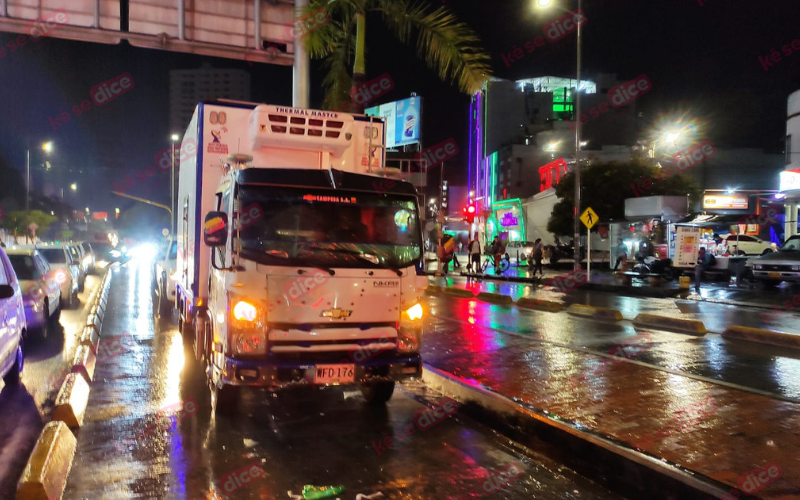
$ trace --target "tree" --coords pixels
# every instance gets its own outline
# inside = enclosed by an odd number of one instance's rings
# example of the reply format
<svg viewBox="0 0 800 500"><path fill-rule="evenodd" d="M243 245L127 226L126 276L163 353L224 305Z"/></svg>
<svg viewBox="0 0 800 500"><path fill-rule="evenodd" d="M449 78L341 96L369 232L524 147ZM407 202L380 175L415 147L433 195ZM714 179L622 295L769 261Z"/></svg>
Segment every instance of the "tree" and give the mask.
<svg viewBox="0 0 800 500"><path fill-rule="evenodd" d="M0 227L7 230L12 233L16 231L18 235L31 235L28 228L31 223L37 224L36 234L43 234L48 228L52 224L57 220L57 217L50 215L38 210L32 210L29 214L24 211L14 211L7 213L5 217L0 222Z"/></svg>
<svg viewBox="0 0 800 500"><path fill-rule="evenodd" d="M581 185L582 191L581 210L590 207L605 221L609 220L622 221L624 217L624 199L640 196L682 196L689 195L691 205L700 198L700 186L687 175L675 175L676 169L671 165L663 169L649 164L647 160L635 159L626 163L615 162L591 164L581 169ZM547 228L552 234L564 236L573 234L574 188L574 174L570 173L561 180L556 189L556 194L559 200L554 207Z"/></svg>
<svg viewBox="0 0 800 500"><path fill-rule="evenodd" d="M324 8L330 22L305 35L304 44L310 56L316 59L324 58L327 71L323 83L327 90L324 102L325 109L342 109L343 105L350 104L349 110L362 113L365 103L354 102L353 98L365 80L365 61L366 13L380 13L388 29L402 42L409 43L413 34L417 34L417 52L430 68L437 72L440 79L456 82L462 92L473 94L482 88L491 71L488 62L490 58L478 45L479 39L469 26L458 21L453 13L446 7L442 6L432 11L424 4L412 4L407 0L312 0L305 10L307 15ZM352 62L353 68L352 79L347 69Z"/></svg>

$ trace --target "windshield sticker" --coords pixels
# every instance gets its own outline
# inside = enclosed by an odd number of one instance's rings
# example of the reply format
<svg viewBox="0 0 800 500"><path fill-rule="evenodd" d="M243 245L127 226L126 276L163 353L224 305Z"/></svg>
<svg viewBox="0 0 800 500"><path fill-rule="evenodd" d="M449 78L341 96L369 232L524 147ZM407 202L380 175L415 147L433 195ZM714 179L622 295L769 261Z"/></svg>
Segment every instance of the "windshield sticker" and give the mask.
<svg viewBox="0 0 800 500"><path fill-rule="evenodd" d="M395 223L398 227L405 230L408 226L411 215L406 209L402 209L395 213L394 219Z"/></svg>
<svg viewBox="0 0 800 500"><path fill-rule="evenodd" d="M309 201L327 202L336 203L357 203L356 197L325 196L319 195L308 194L303 196L302 200Z"/></svg>

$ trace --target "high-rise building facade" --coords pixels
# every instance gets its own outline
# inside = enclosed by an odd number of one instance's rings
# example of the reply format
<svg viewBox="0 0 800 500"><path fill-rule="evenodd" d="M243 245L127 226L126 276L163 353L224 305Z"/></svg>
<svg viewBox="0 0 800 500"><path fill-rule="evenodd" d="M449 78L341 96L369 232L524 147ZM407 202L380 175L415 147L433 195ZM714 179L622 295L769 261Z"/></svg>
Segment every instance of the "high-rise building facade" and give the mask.
<svg viewBox="0 0 800 500"><path fill-rule="evenodd" d="M245 101L251 101L251 83L250 75L246 70L215 68L205 62L201 68L185 70L170 70L170 133L182 133L187 127L197 103L202 101L221 98Z"/></svg>

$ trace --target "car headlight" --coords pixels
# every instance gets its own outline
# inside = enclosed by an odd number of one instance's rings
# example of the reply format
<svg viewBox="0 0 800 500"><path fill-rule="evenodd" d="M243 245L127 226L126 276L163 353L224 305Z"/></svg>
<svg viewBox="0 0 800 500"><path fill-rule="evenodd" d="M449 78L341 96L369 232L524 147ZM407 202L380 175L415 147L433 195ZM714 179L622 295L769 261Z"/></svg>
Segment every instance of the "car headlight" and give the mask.
<svg viewBox="0 0 800 500"><path fill-rule="evenodd" d="M756 264L755 266L754 264L754 269L760 270L763 269L763 265Z"/></svg>
<svg viewBox="0 0 800 500"><path fill-rule="evenodd" d="M791 266L791 270L794 271L800 271L800 266Z"/></svg>

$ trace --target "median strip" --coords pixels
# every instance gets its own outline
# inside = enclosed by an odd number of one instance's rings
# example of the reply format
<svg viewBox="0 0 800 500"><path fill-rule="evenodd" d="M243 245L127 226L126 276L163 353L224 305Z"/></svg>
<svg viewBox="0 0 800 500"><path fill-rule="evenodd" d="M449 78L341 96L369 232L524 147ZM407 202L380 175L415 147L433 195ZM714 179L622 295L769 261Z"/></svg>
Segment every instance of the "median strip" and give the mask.
<svg viewBox="0 0 800 500"><path fill-rule="evenodd" d="M483 301L498 304L505 305L509 305L513 304L513 299L509 296L506 295L488 292L481 292L477 295L477 299Z"/></svg>
<svg viewBox="0 0 800 500"><path fill-rule="evenodd" d="M65 423L60 421L52 421L45 425L18 483L16 500L25 500L60 499L63 493L77 446L77 440Z"/></svg>
<svg viewBox="0 0 800 500"><path fill-rule="evenodd" d="M800 335L796 335L787 333L763 329L735 325L729 327L722 333L722 337L731 340L738 340L754 342L795 349L800 349Z"/></svg>
<svg viewBox="0 0 800 500"><path fill-rule="evenodd" d="M615 321L619 321L623 319L621 312L615 309L579 304L571 304L567 310L568 314L595 319Z"/></svg>
<svg viewBox="0 0 800 500"><path fill-rule="evenodd" d="M55 402L55 407L52 418L55 421L61 421L71 428L77 428L82 425L85 413L87 407L90 388L86 380L81 376L75 373L70 373L66 378L60 390Z"/></svg>
<svg viewBox="0 0 800 500"><path fill-rule="evenodd" d="M634 325L669 330L699 336L703 336L707 333L707 329L702 321L679 318L661 316L652 314L640 313L633 321Z"/></svg>
<svg viewBox="0 0 800 500"><path fill-rule="evenodd" d="M516 304L519 308L538 310L550 312L559 312L563 310L563 305L559 302L523 297L518 300Z"/></svg>

